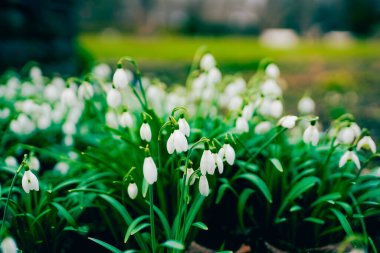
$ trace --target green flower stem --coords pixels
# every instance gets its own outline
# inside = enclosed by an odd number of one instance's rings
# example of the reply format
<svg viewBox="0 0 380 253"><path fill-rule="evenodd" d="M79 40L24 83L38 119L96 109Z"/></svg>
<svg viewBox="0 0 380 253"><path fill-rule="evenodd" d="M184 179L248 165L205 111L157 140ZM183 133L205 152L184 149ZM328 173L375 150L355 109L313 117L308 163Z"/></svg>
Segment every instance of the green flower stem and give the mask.
<svg viewBox="0 0 380 253"><path fill-rule="evenodd" d="M11 183L10 190L9 190L6 203L3 216L2 223L0 231L0 235L2 235L4 231L3 230L6 216L9 204L10 195L11 195L15 182L19 173L24 166L26 162L27 156L25 155L23 160L22 162L18 168L15 174Z"/></svg>
<svg viewBox="0 0 380 253"><path fill-rule="evenodd" d="M154 208L153 197L153 185L151 185L149 186L150 204L150 218L151 236L151 242L152 252L155 253L156 247L155 229L154 216L154 211L153 206Z"/></svg>

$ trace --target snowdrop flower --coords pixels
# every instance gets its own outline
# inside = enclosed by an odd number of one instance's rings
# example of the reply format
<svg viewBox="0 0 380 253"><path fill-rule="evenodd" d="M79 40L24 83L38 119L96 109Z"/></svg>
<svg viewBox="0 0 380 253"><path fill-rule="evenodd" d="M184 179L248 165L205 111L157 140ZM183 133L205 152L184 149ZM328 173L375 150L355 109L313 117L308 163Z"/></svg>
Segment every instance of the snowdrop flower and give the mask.
<svg viewBox="0 0 380 253"><path fill-rule="evenodd" d="M185 180L186 185L193 185L195 182L196 177L194 176L192 176L194 172L193 168L187 168L186 175L186 182Z"/></svg>
<svg viewBox="0 0 380 253"><path fill-rule="evenodd" d="M248 123L246 119L240 116L236 121L236 130L238 133L242 133L249 132L249 127Z"/></svg>
<svg viewBox="0 0 380 253"><path fill-rule="evenodd" d="M361 131L359 127L356 123L351 123L350 125L342 128L338 133L337 138L340 142L345 144L349 144L353 143L356 137L360 136Z"/></svg>
<svg viewBox="0 0 380 253"><path fill-rule="evenodd" d="M94 67L93 71L92 71L95 76L100 79L106 79L110 76L111 72L111 71L110 67L106 64L99 64Z"/></svg>
<svg viewBox="0 0 380 253"><path fill-rule="evenodd" d="M209 185L207 179L205 175L201 175L200 179L199 180L199 190L200 194L206 197L209 195Z"/></svg>
<svg viewBox="0 0 380 253"><path fill-rule="evenodd" d="M108 106L112 108L116 108L120 106L122 103L122 98L121 94L118 90L113 87L108 91L107 96L107 102Z"/></svg>
<svg viewBox="0 0 380 253"><path fill-rule="evenodd" d="M178 129L176 129L170 136L167 142L167 150L169 154L172 154L175 150L177 153L186 152L188 149L188 143L186 138L184 134Z"/></svg>
<svg viewBox="0 0 380 253"><path fill-rule="evenodd" d="M144 123L141 125L140 130L140 135L141 139L147 142L150 142L151 140L151 129L149 125L145 120Z"/></svg>
<svg viewBox="0 0 380 253"><path fill-rule="evenodd" d="M296 122L298 118L297 116L289 115L287 116L282 117L279 121L279 123L282 127L290 129L294 127L295 127Z"/></svg>
<svg viewBox="0 0 380 253"><path fill-rule="evenodd" d="M275 80L269 79L270 80L266 80L261 86L261 90L262 92L265 96L278 97L282 95L282 91L280 87Z"/></svg>
<svg viewBox="0 0 380 253"><path fill-rule="evenodd" d="M14 239L13 238L8 236L9 237L4 238L2 242L1 243L1 251L4 253L17 253L17 245Z"/></svg>
<svg viewBox="0 0 380 253"><path fill-rule="evenodd" d="M7 166L11 167L15 167L15 168L19 166L17 159L13 156L10 156L6 157L4 161Z"/></svg>
<svg viewBox="0 0 380 253"><path fill-rule="evenodd" d="M364 136L364 137L360 139L357 145L357 149L358 151L362 148L368 149L369 150L373 153L376 153L376 145L372 138L369 136Z"/></svg>
<svg viewBox="0 0 380 253"><path fill-rule="evenodd" d="M120 115L119 120L120 126L124 128L126 127L131 128L133 127L133 119L132 114L127 111L125 111Z"/></svg>
<svg viewBox="0 0 380 253"><path fill-rule="evenodd" d="M65 162L61 162L57 163L54 167L53 170L58 172L63 175L66 175L67 174L69 169L69 165Z"/></svg>
<svg viewBox="0 0 380 253"><path fill-rule="evenodd" d="M318 144L319 138L319 132L316 126L315 125L316 122L312 122L306 129L304 132L303 137L303 139L306 144L310 143L314 146L316 146Z"/></svg>
<svg viewBox="0 0 380 253"><path fill-rule="evenodd" d="M76 95L74 89L70 87L66 87L63 91L61 95L61 102L64 106L71 107L75 105L76 103Z"/></svg>
<svg viewBox="0 0 380 253"><path fill-rule="evenodd" d="M315 104L314 100L307 96L302 97L298 103L298 111L302 114L306 115L314 113L315 109Z"/></svg>
<svg viewBox="0 0 380 253"><path fill-rule="evenodd" d="M94 90L92 86L89 82L85 81L79 86L78 90L78 94L79 98L83 99L88 100L92 98L94 94Z"/></svg>
<svg viewBox="0 0 380 253"><path fill-rule="evenodd" d="M202 58L200 62L200 68L203 70L207 71L215 67L215 60L213 56L210 53L206 53Z"/></svg>
<svg viewBox="0 0 380 253"><path fill-rule="evenodd" d="M207 76L207 84L209 85L213 85L220 82L222 78L222 75L219 69L214 67L215 68L210 69Z"/></svg>
<svg viewBox="0 0 380 253"><path fill-rule="evenodd" d="M143 171L144 177L146 181L148 184L152 184L157 181L157 168L153 159L149 156L145 157L143 165Z"/></svg>
<svg viewBox="0 0 380 253"><path fill-rule="evenodd" d="M29 158L29 162L28 165L31 170L33 170L38 171L40 168L40 163L38 158L34 156L32 156Z"/></svg>
<svg viewBox="0 0 380 253"><path fill-rule="evenodd" d="M22 180L22 186L25 192L28 193L32 190L39 191L39 182L36 176L29 170L29 169L25 171Z"/></svg>
<svg viewBox="0 0 380 253"><path fill-rule="evenodd" d="M7 108L3 108L5 109L0 109L0 119L6 119L8 118L10 114L10 110Z"/></svg>
<svg viewBox="0 0 380 253"><path fill-rule="evenodd" d="M215 153L211 154L214 156L215 163L217 168L218 168L219 173L222 174L224 169L224 166L222 158L218 155L220 154ZM212 175L213 175L214 172L213 170L213 173L208 173Z"/></svg>
<svg viewBox="0 0 380 253"><path fill-rule="evenodd" d="M235 151L232 146L228 143L225 143L219 151L218 154L221 159L225 158L228 164L232 166L234 164L235 156L236 156Z"/></svg>
<svg viewBox="0 0 380 253"><path fill-rule="evenodd" d="M50 115L44 115L39 118L38 117L37 125L38 129L43 130L44 130L50 127L51 123L51 119Z"/></svg>
<svg viewBox="0 0 380 253"><path fill-rule="evenodd" d="M247 121L251 119L253 115L255 107L253 103L248 103L250 104L245 105L242 111L242 117L246 119Z"/></svg>
<svg viewBox="0 0 380 253"><path fill-rule="evenodd" d="M70 121L66 121L62 126L62 131L67 135L72 135L76 133L76 127L74 123Z"/></svg>
<svg viewBox="0 0 380 253"><path fill-rule="evenodd" d="M106 122L107 126L111 127L112 128L118 128L118 120L117 116L115 112L110 110L110 111L107 112L105 116L106 118Z"/></svg>
<svg viewBox="0 0 380 253"><path fill-rule="evenodd" d="M113 76L113 82L116 88L124 89L128 87L129 79L125 70L120 66L119 65L115 72Z"/></svg>
<svg viewBox="0 0 380 253"><path fill-rule="evenodd" d="M265 70L266 75L271 78L275 79L279 77L280 75L280 71L277 65L273 63L272 63L268 65Z"/></svg>
<svg viewBox="0 0 380 253"><path fill-rule="evenodd" d="M130 183L128 186L128 190L127 188L128 194L129 196L132 200L136 198L138 193L138 188L136 183Z"/></svg>
<svg viewBox="0 0 380 253"><path fill-rule="evenodd" d="M182 114L179 120L178 119L179 130L187 137L191 136L190 135L190 127L188 123Z"/></svg>
<svg viewBox="0 0 380 253"><path fill-rule="evenodd" d="M340 159L339 164L339 166L340 168L344 166L347 162L348 161L353 161L357 168L358 169L360 169L361 168L359 159L357 155L351 150L353 149L350 149L346 151Z"/></svg>
<svg viewBox="0 0 380 253"><path fill-rule="evenodd" d="M241 108L243 103L243 98L242 100L241 96L236 96L232 97L232 98L229 103L228 108L231 111L237 111Z"/></svg>
<svg viewBox="0 0 380 253"><path fill-rule="evenodd" d="M269 110L270 110L270 115L275 118L279 118L282 115L283 111L283 106L282 102L278 99L276 100L275 100L271 102Z"/></svg>
<svg viewBox="0 0 380 253"><path fill-rule="evenodd" d="M261 135L259 134L264 134L268 132L272 127L272 126L271 122L267 121L263 121L263 122L258 123L255 127L254 131L255 133Z"/></svg>
<svg viewBox="0 0 380 253"><path fill-rule="evenodd" d="M214 174L215 168L216 168L215 159L213 155L209 149L207 142L205 145L205 149L202 154L200 164L200 168L202 175L206 175L206 171L207 172L210 174Z"/></svg>
<svg viewBox="0 0 380 253"><path fill-rule="evenodd" d="M74 140L72 135L66 135L64 138L63 143L67 146L72 146L74 144Z"/></svg>

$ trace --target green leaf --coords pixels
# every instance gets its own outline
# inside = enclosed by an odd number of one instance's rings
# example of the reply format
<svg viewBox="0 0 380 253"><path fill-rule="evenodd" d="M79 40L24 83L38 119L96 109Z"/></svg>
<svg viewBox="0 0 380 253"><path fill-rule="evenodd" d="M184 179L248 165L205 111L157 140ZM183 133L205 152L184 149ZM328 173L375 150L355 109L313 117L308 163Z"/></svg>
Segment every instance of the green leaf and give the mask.
<svg viewBox="0 0 380 253"><path fill-rule="evenodd" d="M285 210L287 206L291 205L295 199L299 197L305 192L311 188L315 185L320 183L320 179L316 177L307 177L305 178L304 178L293 186L288 193L284 199L278 211L276 217L280 217Z"/></svg>
<svg viewBox="0 0 380 253"><path fill-rule="evenodd" d="M314 173L315 171L315 169L313 168L309 169L308 169L304 171L303 171L295 176L292 181L291 184L294 184L295 183L300 179L306 176L310 176L309 175Z"/></svg>
<svg viewBox="0 0 380 253"><path fill-rule="evenodd" d="M271 158L270 160L274 166L278 171L282 173L283 172L283 168L281 163L278 159L274 158Z"/></svg>
<svg viewBox="0 0 380 253"><path fill-rule="evenodd" d="M370 236L369 238L368 236L368 240L371 247L374 253L378 253L377 249L376 248L375 244Z"/></svg>
<svg viewBox="0 0 380 253"><path fill-rule="evenodd" d="M255 185L262 193L265 197L269 203L272 203L272 197L269 189L264 181L256 175L252 174L245 173L236 178L239 179L245 179Z"/></svg>
<svg viewBox="0 0 380 253"><path fill-rule="evenodd" d="M123 253L122 251L111 245L105 242L98 239L93 238L89 237L87 238L89 239L100 245L105 248L114 253Z"/></svg>
<svg viewBox="0 0 380 253"><path fill-rule="evenodd" d="M180 250L184 250L185 248L185 246L180 242L173 240L167 240L167 241L159 245L161 246L174 249Z"/></svg>
<svg viewBox="0 0 380 253"><path fill-rule="evenodd" d="M59 215L61 215L72 227L77 228L77 225L74 218L72 216L64 207L56 202L51 202L51 205L55 207L57 210Z"/></svg>
<svg viewBox="0 0 380 253"><path fill-rule="evenodd" d="M235 190L233 189L231 185L224 183L226 184L223 184L219 187L215 203L218 204L219 204L224 195L225 191L228 189L235 193L236 194L237 194Z"/></svg>
<svg viewBox="0 0 380 253"><path fill-rule="evenodd" d="M185 239L195 218L198 213L200 208L201 208L202 204L205 199L205 197L199 194L195 200L192 204L185 222L185 230L184 237Z"/></svg>
<svg viewBox="0 0 380 253"><path fill-rule="evenodd" d="M334 201L341 198L343 196L340 193L336 192L335 193L331 193L323 196L319 198L311 204L311 207L313 207L319 204L324 203L330 201Z"/></svg>
<svg viewBox="0 0 380 253"><path fill-rule="evenodd" d="M131 235L133 235L137 233L145 228L150 226L150 224L148 223L143 223L141 224L140 224L134 228L131 232Z"/></svg>
<svg viewBox="0 0 380 253"><path fill-rule="evenodd" d="M254 192L254 190L247 188L245 189L244 189L240 196L239 196L237 208L237 212L240 225L243 227L244 227L244 211L246 207L246 203L249 198Z"/></svg>
<svg viewBox="0 0 380 253"><path fill-rule="evenodd" d="M149 216L147 215L143 215L139 217L134 220L133 221L128 227L124 240L124 243L127 243L128 240L132 234L132 231L136 229L135 228L139 225L139 223L145 219L149 218Z"/></svg>
<svg viewBox="0 0 380 253"><path fill-rule="evenodd" d="M322 225L326 222L325 221L321 219L313 217L308 217L303 220L306 221L317 224Z"/></svg>
<svg viewBox="0 0 380 253"><path fill-rule="evenodd" d="M208 228L207 225L202 222L196 222L191 225L198 228L199 228L203 230L206 230L207 232Z"/></svg>
<svg viewBox="0 0 380 253"><path fill-rule="evenodd" d="M160 220L162 224L164 231L165 234L167 238L170 238L170 226L168 221L164 214L155 204L153 208Z"/></svg>
<svg viewBox="0 0 380 253"><path fill-rule="evenodd" d="M298 205L295 205L290 208L290 212L296 212L302 210L302 207Z"/></svg>
<svg viewBox="0 0 380 253"><path fill-rule="evenodd" d="M332 211L339 221L341 225L341 226L348 236L353 236L354 234L354 233L347 219L339 210L332 208L329 209Z"/></svg>

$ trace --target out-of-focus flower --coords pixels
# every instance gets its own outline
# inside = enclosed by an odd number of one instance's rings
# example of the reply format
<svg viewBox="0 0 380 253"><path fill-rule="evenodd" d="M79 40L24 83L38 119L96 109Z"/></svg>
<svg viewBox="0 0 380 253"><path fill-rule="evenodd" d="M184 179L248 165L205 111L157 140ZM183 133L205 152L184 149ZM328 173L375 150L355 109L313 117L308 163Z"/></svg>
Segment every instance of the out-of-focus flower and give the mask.
<svg viewBox="0 0 380 253"><path fill-rule="evenodd" d="M347 162L348 161L353 161L357 168L358 169L362 168L361 167L360 162L358 157L353 151L349 149L344 153L340 159L339 164L339 166L340 168L344 166Z"/></svg>
<svg viewBox="0 0 380 253"><path fill-rule="evenodd" d="M280 71L277 65L273 63L272 63L268 65L265 70L266 75L270 78L277 79L280 75Z"/></svg>
<svg viewBox="0 0 380 253"><path fill-rule="evenodd" d="M136 198L138 193L138 188L136 183L130 183L128 186L128 190L127 188L128 194L129 196L132 200Z"/></svg>
<svg viewBox="0 0 380 253"><path fill-rule="evenodd" d="M279 121L279 125L283 126L282 127L290 129L295 127L296 122L298 118L298 117L293 115L290 115L282 117Z"/></svg>
<svg viewBox="0 0 380 253"><path fill-rule="evenodd" d="M237 118L236 123L236 130L238 133L242 133L249 132L249 127L248 123L246 119L240 116L240 117Z"/></svg>
<svg viewBox="0 0 380 253"><path fill-rule="evenodd" d="M116 108L120 106L122 103L122 97L120 93L117 89L113 88L112 88L108 91L107 96L107 102L108 106L112 108Z"/></svg>
<svg viewBox="0 0 380 253"><path fill-rule="evenodd" d="M298 110L300 113L301 114L306 115L313 114L315 111L315 103L313 99L307 96L302 97L298 103Z"/></svg>
<svg viewBox="0 0 380 253"><path fill-rule="evenodd" d="M128 87L129 78L128 77L126 71L122 68L120 68L118 67L115 72L113 76L113 82L116 88L118 88L123 89Z"/></svg>
<svg viewBox="0 0 380 253"><path fill-rule="evenodd" d="M201 58L200 65L201 69L207 71L213 68L214 66L215 68L215 60L213 56L214 55L212 55L208 53L206 54Z"/></svg>
<svg viewBox="0 0 380 253"><path fill-rule="evenodd" d="M79 98L83 99L88 100L92 98L94 94L94 90L92 86L89 82L85 81L79 86L78 90L78 94Z"/></svg>
<svg viewBox="0 0 380 253"><path fill-rule="evenodd" d="M120 115L119 120L120 126L124 128L126 127L131 128L133 127L133 118L130 112L126 111L125 111Z"/></svg>
<svg viewBox="0 0 380 253"><path fill-rule="evenodd" d="M369 136L364 136L364 137L360 139L357 145L357 150L360 150L362 148L369 149L372 153L376 153L376 145L373 139Z"/></svg>
<svg viewBox="0 0 380 253"><path fill-rule="evenodd" d="M257 134L264 134L268 132L272 127L272 123L268 121L263 121L259 123L255 126L254 132Z"/></svg>
<svg viewBox="0 0 380 253"><path fill-rule="evenodd" d="M310 124L305 130L303 135L303 139L306 144L310 143L314 146L316 146L318 144L319 138L319 132L315 124Z"/></svg>
<svg viewBox="0 0 380 253"><path fill-rule="evenodd" d="M2 242L1 243L1 249L2 253L17 253L17 245L15 241L12 237L8 236L9 237L4 238Z"/></svg>

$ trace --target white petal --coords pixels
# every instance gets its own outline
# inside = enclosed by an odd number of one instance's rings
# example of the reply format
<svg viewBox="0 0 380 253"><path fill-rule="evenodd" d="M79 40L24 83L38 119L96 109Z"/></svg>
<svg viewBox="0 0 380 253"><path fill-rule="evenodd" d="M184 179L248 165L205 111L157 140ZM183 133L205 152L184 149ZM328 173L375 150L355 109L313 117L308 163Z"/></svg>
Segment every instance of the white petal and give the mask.
<svg viewBox="0 0 380 253"><path fill-rule="evenodd" d="M232 166L234 162L236 154L235 155L235 151L230 144L226 144L228 145L225 145L225 151L226 149L225 155L227 163Z"/></svg>
<svg viewBox="0 0 380 253"><path fill-rule="evenodd" d="M169 154L172 154L173 153L175 148L174 145L174 139L173 134L171 134L167 142L167 150Z"/></svg>
<svg viewBox="0 0 380 253"><path fill-rule="evenodd" d="M157 169L152 157L147 157L144 159L143 170L144 177L148 184L152 184L157 181Z"/></svg>
<svg viewBox="0 0 380 253"><path fill-rule="evenodd" d="M22 186L25 192L28 193L31 191L29 190L34 190L39 191L39 183L37 177L29 170L27 171L25 171L22 180Z"/></svg>
<svg viewBox="0 0 380 253"><path fill-rule="evenodd" d="M218 155L219 154L214 154L214 158L217 165L218 170L220 174L222 174L224 169L223 161L222 160Z"/></svg>
<svg viewBox="0 0 380 253"><path fill-rule="evenodd" d="M128 189L127 189L129 197L132 199L135 199L138 193L138 188L136 184L137 183L131 183L128 185Z"/></svg>
<svg viewBox="0 0 380 253"><path fill-rule="evenodd" d="M340 159L339 164L340 169L342 167L346 164L348 159L349 159L350 155L350 153L349 153L350 151L346 151Z"/></svg>
<svg viewBox="0 0 380 253"><path fill-rule="evenodd" d="M226 145L223 145L223 147L221 147L218 153L218 156L223 159L225 155L225 149L224 146Z"/></svg>
<svg viewBox="0 0 380 253"><path fill-rule="evenodd" d="M249 126L247 120L242 117L239 117L236 122L236 129L238 133L242 133L250 131L249 130Z"/></svg>
<svg viewBox="0 0 380 253"><path fill-rule="evenodd" d="M202 155L200 163L200 167L202 175L205 175L208 171L212 170L212 166L215 166L215 162L212 156L212 154L210 150L204 150L203 154Z"/></svg>
<svg viewBox="0 0 380 253"><path fill-rule="evenodd" d="M297 116L289 115L287 116L282 117L279 121L279 123L282 127L290 129L294 127L296 123L296 121L298 118Z"/></svg>
<svg viewBox="0 0 380 253"><path fill-rule="evenodd" d="M13 238L8 236L9 237L4 238L4 239L1 243L1 251L4 253L17 253L17 245L14 239Z"/></svg>
<svg viewBox="0 0 380 253"><path fill-rule="evenodd" d="M204 196L208 196L209 194L209 185L207 179L205 175L203 175L200 177L199 184L199 190L200 194Z"/></svg>
<svg viewBox="0 0 380 253"><path fill-rule="evenodd" d="M126 88L128 85L128 77L126 72L122 68L118 68L115 72L113 76L113 81L114 85L118 88Z"/></svg>
<svg viewBox="0 0 380 253"><path fill-rule="evenodd" d="M180 118L178 122L179 126L179 129L185 136L189 137L190 133L190 127L188 123L184 118Z"/></svg>
<svg viewBox="0 0 380 253"><path fill-rule="evenodd" d="M359 169L361 168L360 162L358 157L355 153L351 152L351 159L355 164L358 170Z"/></svg>
<svg viewBox="0 0 380 253"><path fill-rule="evenodd" d="M372 138L369 137L368 144L370 149L372 153L376 153L376 145Z"/></svg>

